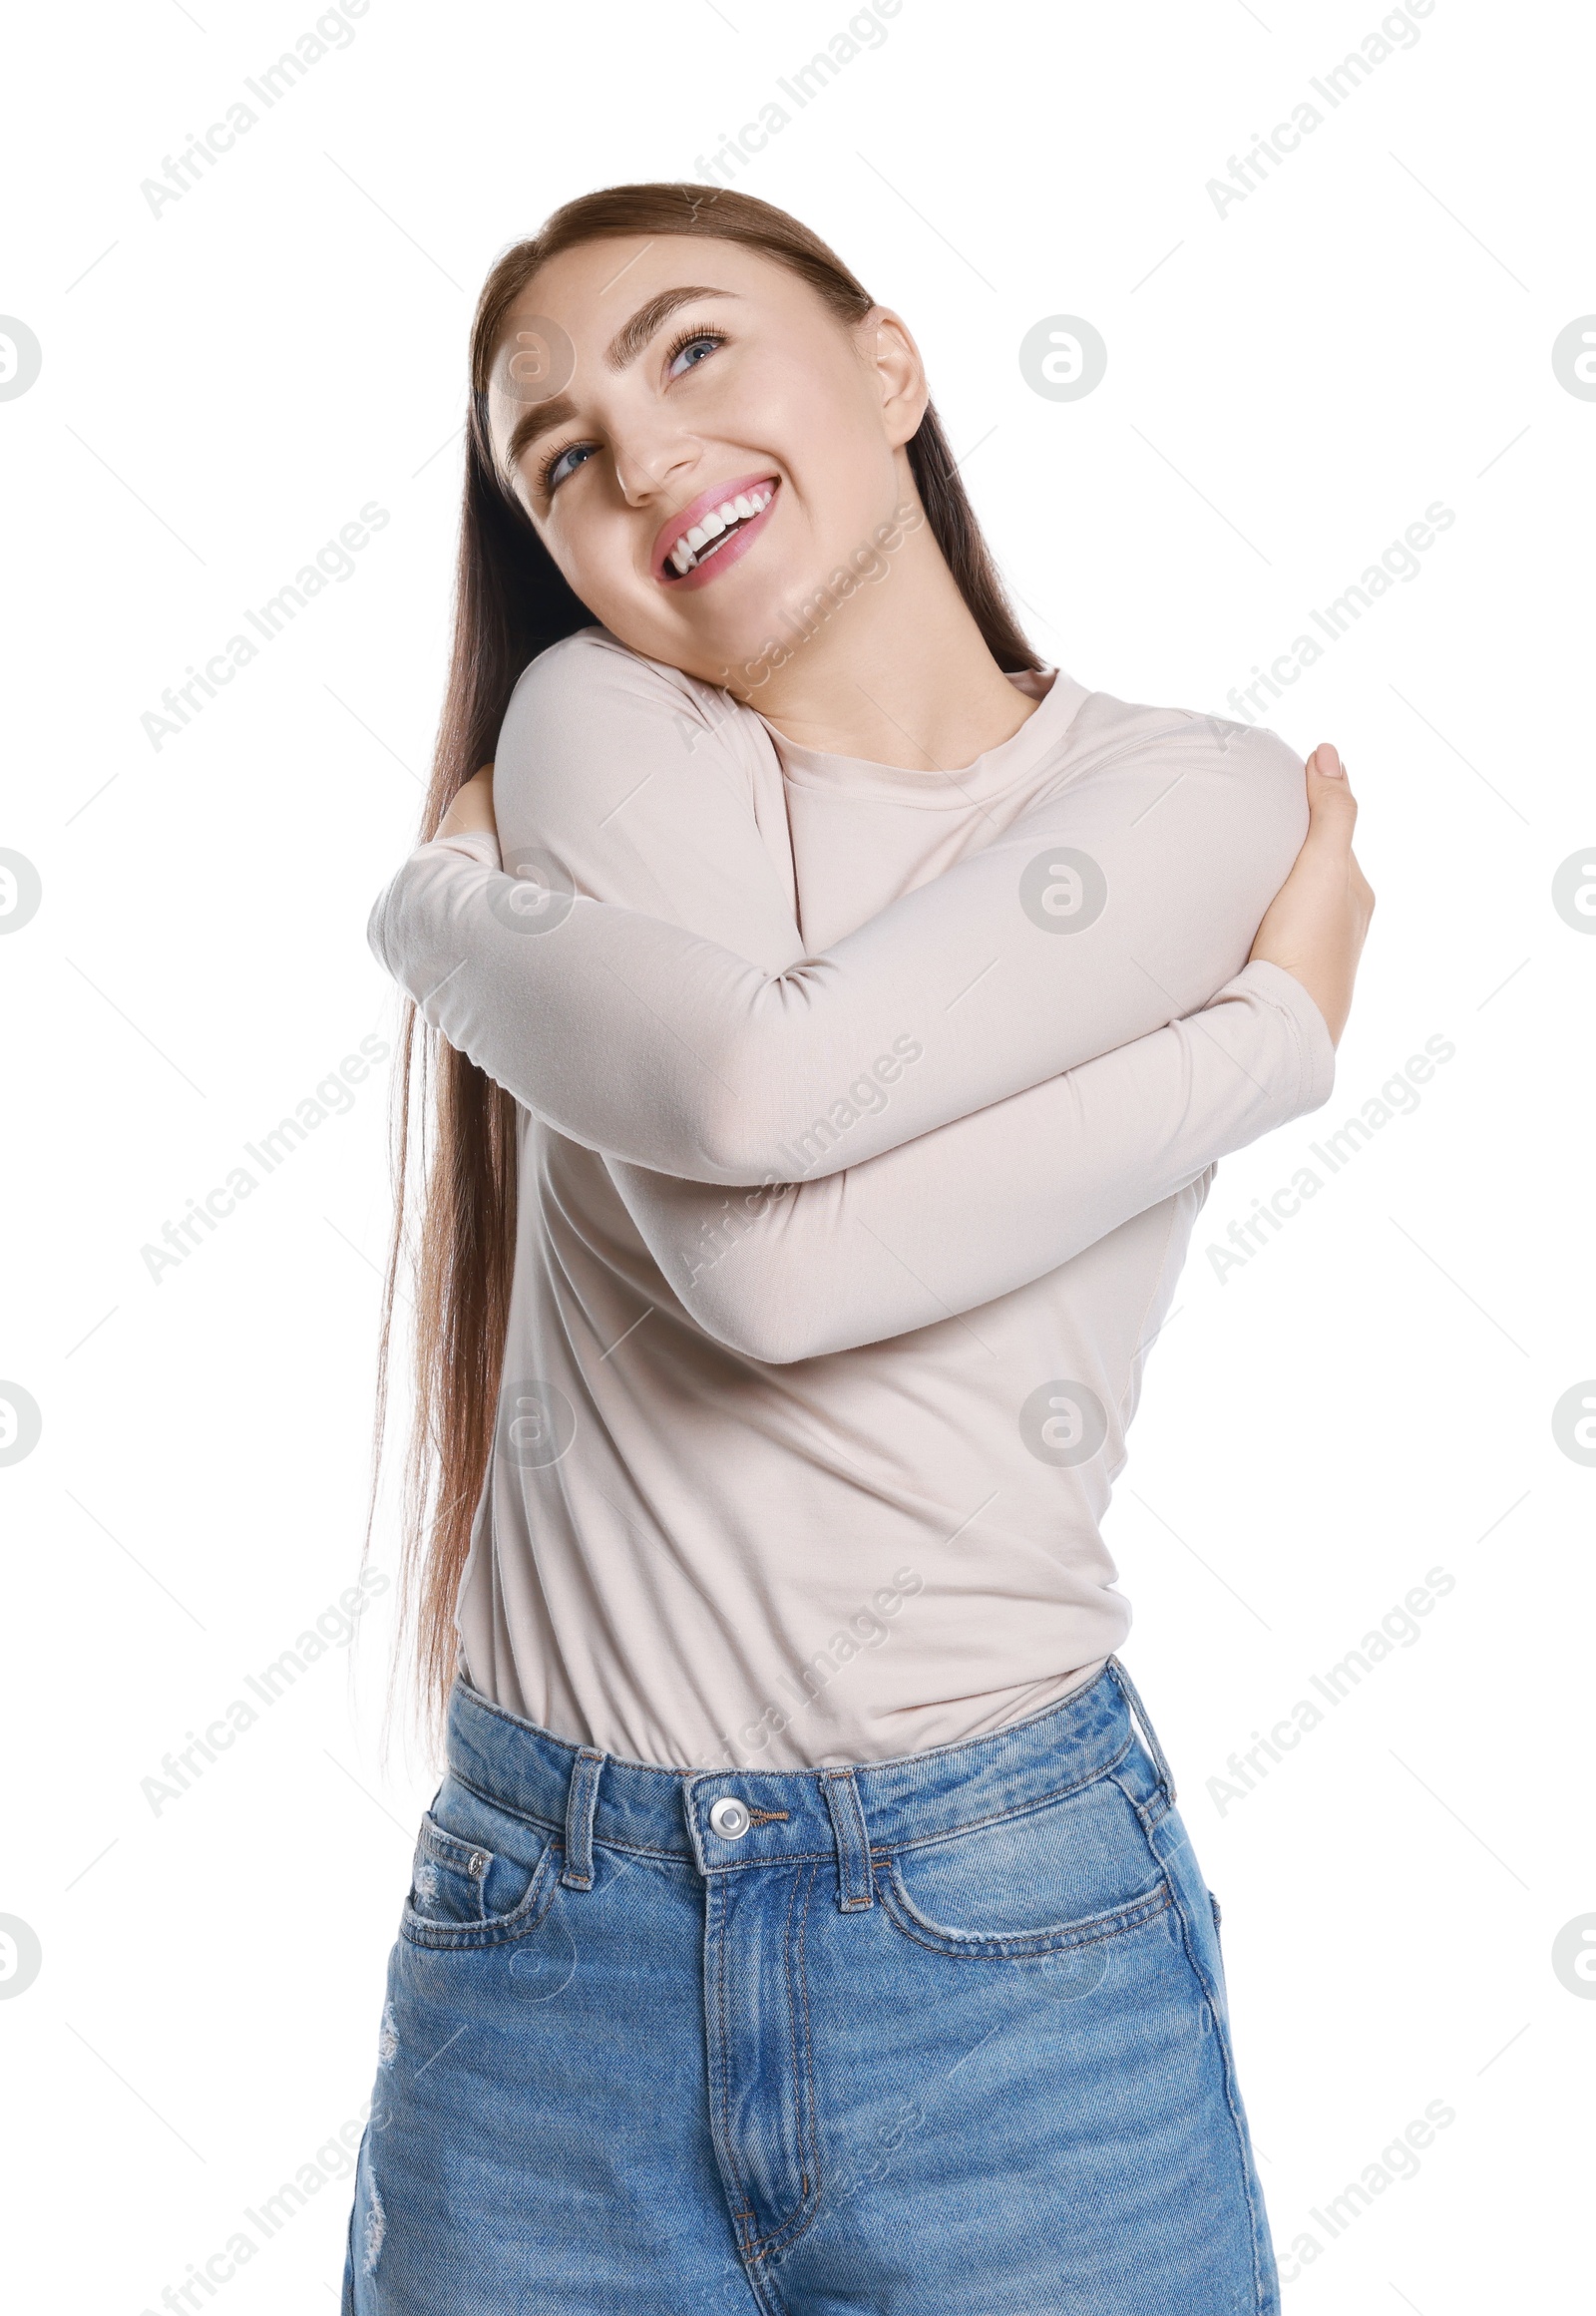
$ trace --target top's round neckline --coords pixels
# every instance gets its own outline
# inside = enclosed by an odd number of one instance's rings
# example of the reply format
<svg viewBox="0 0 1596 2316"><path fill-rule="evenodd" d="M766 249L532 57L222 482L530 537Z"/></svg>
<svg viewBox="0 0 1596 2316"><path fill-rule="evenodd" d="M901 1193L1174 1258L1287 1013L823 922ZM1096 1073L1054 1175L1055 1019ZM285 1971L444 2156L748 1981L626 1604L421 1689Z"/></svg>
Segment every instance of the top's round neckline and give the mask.
<svg viewBox="0 0 1596 2316"><path fill-rule="evenodd" d="M1012 734L963 767L946 771L930 766L900 767L869 759L815 749L792 740L754 708L774 748L786 782L799 787L845 791L850 798L888 802L928 809L960 809L1002 793L1032 768L1041 754L1058 743L1089 692L1059 668L1046 666L1038 670L1003 671L1014 687L1037 701L1036 708Z"/></svg>

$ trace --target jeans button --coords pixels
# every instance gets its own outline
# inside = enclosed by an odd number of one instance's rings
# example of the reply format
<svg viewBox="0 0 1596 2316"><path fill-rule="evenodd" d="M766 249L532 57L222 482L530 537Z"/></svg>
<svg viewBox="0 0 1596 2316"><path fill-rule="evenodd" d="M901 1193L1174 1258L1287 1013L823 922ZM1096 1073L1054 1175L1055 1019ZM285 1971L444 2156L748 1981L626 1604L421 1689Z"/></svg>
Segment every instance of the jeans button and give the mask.
<svg viewBox="0 0 1596 2316"><path fill-rule="evenodd" d="M749 1829L751 1821L748 1809L740 1799L732 1796L724 1796L716 1801L709 1810L709 1822L712 1829L723 1838L730 1841L740 1840Z"/></svg>

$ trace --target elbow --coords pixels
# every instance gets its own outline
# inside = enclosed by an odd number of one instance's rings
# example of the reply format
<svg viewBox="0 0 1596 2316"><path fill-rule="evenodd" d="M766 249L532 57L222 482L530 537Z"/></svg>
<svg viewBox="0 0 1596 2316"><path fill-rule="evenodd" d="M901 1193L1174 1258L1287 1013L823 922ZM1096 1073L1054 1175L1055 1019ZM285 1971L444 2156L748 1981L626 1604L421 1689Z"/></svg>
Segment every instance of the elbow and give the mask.
<svg viewBox="0 0 1596 2316"><path fill-rule="evenodd" d="M377 895L371 906L366 925L366 941L372 954L385 970L391 970L385 944L385 926L387 906L391 890L391 883Z"/></svg>
<svg viewBox="0 0 1596 2316"><path fill-rule="evenodd" d="M692 1164L676 1168L693 1179L766 1192L791 1179L795 1170L791 1153L782 1149L777 1126L766 1100L731 1091L736 1082L729 1065L714 1063L715 1093L681 1121Z"/></svg>
<svg viewBox="0 0 1596 2316"><path fill-rule="evenodd" d="M725 1349L751 1363L763 1366L797 1364L839 1347L823 1342L811 1342L801 1331L797 1333L757 1320L750 1324L743 1324L718 1332L705 1327L704 1332Z"/></svg>
<svg viewBox="0 0 1596 2316"><path fill-rule="evenodd" d="M765 1201L751 1198L747 1216L732 1208L712 1234L706 1226L685 1265L689 1275L676 1294L687 1316L708 1339L741 1357L760 1365L790 1365L844 1348L815 1291L813 1280L779 1260L779 1251L757 1243L756 1234L768 1227Z"/></svg>
<svg viewBox="0 0 1596 2316"><path fill-rule="evenodd" d="M687 1163L671 1162L670 1171L686 1178L769 1193L781 1186L824 1178L843 1170L856 1153L842 1146L838 1129L826 1114L807 1113L801 1088L807 1075L802 1017L797 1011L783 1017L761 1008L739 1008L695 1030L693 1051L701 1067L671 1098L676 1140L686 1146Z"/></svg>
<svg viewBox="0 0 1596 2316"><path fill-rule="evenodd" d="M840 1348L817 1323L817 1317L782 1298L756 1292L741 1294L720 1287L701 1287L696 1281L682 1297L683 1305L701 1332L718 1346L755 1364L792 1365Z"/></svg>

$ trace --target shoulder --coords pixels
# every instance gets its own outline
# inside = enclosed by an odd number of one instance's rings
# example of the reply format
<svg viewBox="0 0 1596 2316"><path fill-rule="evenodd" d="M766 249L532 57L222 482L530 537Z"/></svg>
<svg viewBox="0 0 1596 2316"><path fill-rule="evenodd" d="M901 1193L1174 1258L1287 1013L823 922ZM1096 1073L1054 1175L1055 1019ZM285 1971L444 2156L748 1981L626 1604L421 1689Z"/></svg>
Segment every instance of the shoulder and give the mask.
<svg viewBox="0 0 1596 2316"><path fill-rule="evenodd" d="M1188 810L1198 808L1206 826L1275 825L1300 844L1308 823L1305 759L1273 729L1191 709L1124 701L1106 693L1091 692L1072 719L1057 771L1062 782L1089 787L1100 777L1104 787L1143 790L1148 803L1178 787Z"/></svg>
<svg viewBox="0 0 1596 2316"><path fill-rule="evenodd" d="M494 801L504 859L531 848L553 854L585 894L680 923L756 962L781 970L797 953L780 769L760 718L715 686L635 652L602 626L594 624L556 642L523 670L501 728L495 759Z"/></svg>
<svg viewBox="0 0 1596 2316"><path fill-rule="evenodd" d="M740 720L759 721L721 688L635 651L597 622L573 633L546 649L524 669L515 687L505 719L506 733L518 731L536 718L541 724L570 717L593 720L623 723L636 715L681 719L684 735L734 731Z"/></svg>
<svg viewBox="0 0 1596 2316"><path fill-rule="evenodd" d="M662 810L727 810L748 816L769 783L769 743L759 719L722 690L634 651L597 624L560 640L528 665L515 686L496 747L495 802L503 826L508 807L512 823L567 828L601 823L636 795L645 819Z"/></svg>
<svg viewBox="0 0 1596 2316"><path fill-rule="evenodd" d="M1126 702L1104 692L1089 693L1069 725L1070 756L1094 761L1133 756L1157 757L1184 767L1203 765L1241 777L1255 776L1268 780L1294 772L1300 783L1304 776L1304 759L1273 729L1183 707Z"/></svg>

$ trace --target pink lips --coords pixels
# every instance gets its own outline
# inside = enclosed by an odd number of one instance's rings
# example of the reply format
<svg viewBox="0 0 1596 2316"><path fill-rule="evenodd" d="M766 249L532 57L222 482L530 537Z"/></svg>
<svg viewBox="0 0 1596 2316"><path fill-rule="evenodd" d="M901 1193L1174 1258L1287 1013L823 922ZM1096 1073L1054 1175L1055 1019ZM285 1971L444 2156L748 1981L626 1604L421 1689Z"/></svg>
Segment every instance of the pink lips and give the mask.
<svg viewBox="0 0 1596 2316"><path fill-rule="evenodd" d="M656 579L676 590L704 582L723 567L737 560L772 512L779 494L780 478L763 471L710 488L670 517L657 536L652 553L652 566ZM767 486L773 495L762 513L744 524L708 561L677 577L668 559L676 541L709 513L729 501Z"/></svg>

